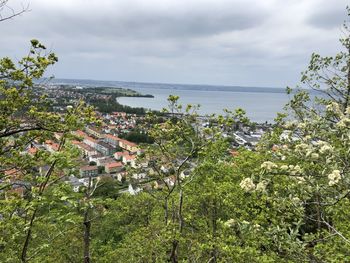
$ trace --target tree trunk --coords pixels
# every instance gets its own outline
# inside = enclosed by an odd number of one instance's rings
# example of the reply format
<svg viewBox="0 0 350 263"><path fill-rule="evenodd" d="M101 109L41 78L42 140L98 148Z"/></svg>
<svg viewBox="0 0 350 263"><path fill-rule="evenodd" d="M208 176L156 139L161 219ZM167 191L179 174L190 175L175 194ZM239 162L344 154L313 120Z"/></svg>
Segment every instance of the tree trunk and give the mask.
<svg viewBox="0 0 350 263"><path fill-rule="evenodd" d="M90 175L89 179L89 183L88 188L86 193L86 197L87 205L86 209L84 213L84 219L83 223L84 227L84 263L90 263L90 235L91 229L90 210L90 199L91 195L92 179Z"/></svg>
<svg viewBox="0 0 350 263"><path fill-rule="evenodd" d="M344 109L343 109L345 113L347 106L348 108L350 96L350 59L349 57L349 61L347 63L348 70L347 75L347 87L346 96L344 104ZM350 57L350 48L350 47L348 47L348 53Z"/></svg>
<svg viewBox="0 0 350 263"><path fill-rule="evenodd" d="M84 253L84 263L90 263L90 236L91 226L91 222L89 218L89 208L87 208L84 215Z"/></svg>
<svg viewBox="0 0 350 263"><path fill-rule="evenodd" d="M215 199L213 200L212 215L212 237L214 241L216 240L217 224L217 200ZM211 254L212 258L211 258L210 262L216 263L217 261L217 248L215 244L216 243L214 243Z"/></svg>
<svg viewBox="0 0 350 263"><path fill-rule="evenodd" d="M172 248L170 258L170 262L175 263L179 262L178 261L178 240L173 240L172 244Z"/></svg>

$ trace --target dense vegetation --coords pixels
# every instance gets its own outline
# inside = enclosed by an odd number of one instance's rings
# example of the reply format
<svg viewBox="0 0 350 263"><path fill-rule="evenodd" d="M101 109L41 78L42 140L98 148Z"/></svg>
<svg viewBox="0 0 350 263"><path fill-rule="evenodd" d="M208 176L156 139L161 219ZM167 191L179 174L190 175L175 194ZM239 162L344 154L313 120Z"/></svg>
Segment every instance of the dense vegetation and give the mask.
<svg viewBox="0 0 350 263"><path fill-rule="evenodd" d="M95 107L99 111L103 113L122 112L131 113L129 114L145 115L146 111L144 108L135 108L125 105L119 104L116 100L117 96L114 95L107 101L103 99L92 99L88 100L89 103Z"/></svg>
<svg viewBox="0 0 350 263"><path fill-rule="evenodd" d="M247 120L241 110L229 113L225 116L212 116L215 126L204 129L198 121L195 107L182 108L176 96L169 96L169 114L174 116L159 124L155 115L148 114L149 134L155 141L145 149L142 162L147 161L150 168L147 172L151 179L146 190L136 195L121 194L111 180L90 180L88 186L75 194L70 186L60 180L65 174L75 174L77 152L69 146L71 132L95 121L92 109L82 102L70 108L62 115L47 112L45 97L35 98L31 96L32 79L41 77L47 67L57 61L54 54L41 55L41 51L46 48L33 39L30 54L17 65L8 58L0 59L0 262L350 262L350 198L350 165L349 160L350 138L350 41L348 34L341 41L345 50L331 58L313 54L308 68L302 75L301 84L321 91L325 95L312 101L305 90L296 93L286 107L286 113L278 115L276 127L264 137L255 152L241 149L236 157L228 155L229 143L222 135L222 131ZM57 130L63 134L58 152L38 151L34 156L24 152L32 142L50 139ZM13 189L17 185L27 186L23 198ZM43 173L38 170L42 165L47 167ZM15 79L16 87L11 86Z"/></svg>

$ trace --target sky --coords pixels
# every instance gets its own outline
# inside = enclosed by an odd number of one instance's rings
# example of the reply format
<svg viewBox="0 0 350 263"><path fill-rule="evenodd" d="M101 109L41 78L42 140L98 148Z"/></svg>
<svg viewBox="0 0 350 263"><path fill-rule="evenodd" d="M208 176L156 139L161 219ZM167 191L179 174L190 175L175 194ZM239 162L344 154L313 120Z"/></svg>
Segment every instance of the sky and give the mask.
<svg viewBox="0 0 350 263"><path fill-rule="evenodd" d="M341 24L347 19L346 10L347 0L182 0L9 0L8 5L16 10L29 4L29 11L13 19L0 23L0 57L8 56L16 60L27 54L30 39L38 39L58 56L59 62L46 73L59 78L110 80L144 82L275 87L295 86L299 81L301 72L307 67L311 54L315 52L325 55L332 55L339 51L341 47L338 40L342 35ZM3 9L2 14L8 13L10 9Z"/></svg>

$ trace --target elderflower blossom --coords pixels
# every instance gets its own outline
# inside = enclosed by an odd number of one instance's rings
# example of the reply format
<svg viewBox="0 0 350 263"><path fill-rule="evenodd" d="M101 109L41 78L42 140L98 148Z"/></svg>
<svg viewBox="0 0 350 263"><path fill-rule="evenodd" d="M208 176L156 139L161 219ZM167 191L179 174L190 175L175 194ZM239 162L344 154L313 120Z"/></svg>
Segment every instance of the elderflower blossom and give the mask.
<svg viewBox="0 0 350 263"><path fill-rule="evenodd" d="M274 163L270 161L265 161L267 162L262 163L261 168L263 169L267 169L265 170L270 171L278 167L277 166L275 163Z"/></svg>
<svg viewBox="0 0 350 263"><path fill-rule="evenodd" d="M279 168L283 171L287 171L288 170L288 166L287 165L283 165Z"/></svg>
<svg viewBox="0 0 350 263"><path fill-rule="evenodd" d="M345 113L348 115L350 115L350 106L346 108Z"/></svg>
<svg viewBox="0 0 350 263"><path fill-rule="evenodd" d="M322 153L322 154L331 152L333 149L330 145L327 144L323 145L320 149L320 153Z"/></svg>
<svg viewBox="0 0 350 263"><path fill-rule="evenodd" d="M345 128L349 126L350 126L350 119L346 117L343 118L335 125L340 128Z"/></svg>
<svg viewBox="0 0 350 263"><path fill-rule="evenodd" d="M235 220L231 218L232 219L230 219L223 224L228 227L233 227L235 225L236 221Z"/></svg>
<svg viewBox="0 0 350 263"><path fill-rule="evenodd" d="M333 170L333 172L332 173L328 175L329 182L329 186L332 186L336 184L340 181L341 177L340 171L338 170Z"/></svg>
<svg viewBox="0 0 350 263"><path fill-rule="evenodd" d="M332 102L326 106L326 110L332 112L336 113L337 115L341 115L342 113L340 106L338 103L333 101L334 102Z"/></svg>
<svg viewBox="0 0 350 263"><path fill-rule="evenodd" d="M295 175L300 174L303 172L302 168L298 165L292 166L294 165L289 165L290 173L291 175Z"/></svg>
<svg viewBox="0 0 350 263"><path fill-rule="evenodd" d="M262 192L266 190L266 187L268 183L267 181L263 181L259 182L256 186L256 191L260 191Z"/></svg>
<svg viewBox="0 0 350 263"><path fill-rule="evenodd" d="M303 122L302 122L298 124L298 128L301 129L305 129L307 126L307 124Z"/></svg>
<svg viewBox="0 0 350 263"><path fill-rule="evenodd" d="M306 181L304 177L296 176L298 177L295 177L299 185L300 184L301 184L305 182Z"/></svg>
<svg viewBox="0 0 350 263"><path fill-rule="evenodd" d="M241 181L240 186L244 191L249 192L254 191L256 187L252 179L250 178L246 178Z"/></svg>
<svg viewBox="0 0 350 263"><path fill-rule="evenodd" d="M308 149L308 145L304 143L302 143L297 145L296 145L295 149L299 151L303 151L307 149Z"/></svg>
<svg viewBox="0 0 350 263"><path fill-rule="evenodd" d="M300 205L301 203L301 202L300 198L296 197L294 197L293 196L292 201L295 205Z"/></svg>
<svg viewBox="0 0 350 263"><path fill-rule="evenodd" d="M311 153L311 159L316 160L319 158L319 154L315 153Z"/></svg>
<svg viewBox="0 0 350 263"><path fill-rule="evenodd" d="M294 119L294 121L287 121L284 126L286 129L293 129L296 125L297 127L297 123Z"/></svg>

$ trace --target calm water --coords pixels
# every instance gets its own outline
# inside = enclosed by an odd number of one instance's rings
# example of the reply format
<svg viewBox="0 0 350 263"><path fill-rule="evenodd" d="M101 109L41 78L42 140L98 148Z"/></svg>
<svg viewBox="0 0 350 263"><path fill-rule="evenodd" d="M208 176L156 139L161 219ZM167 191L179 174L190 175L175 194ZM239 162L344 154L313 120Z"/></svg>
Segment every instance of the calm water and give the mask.
<svg viewBox="0 0 350 263"><path fill-rule="evenodd" d="M283 107L288 101L288 96L284 93L258 92L247 92L225 91L192 90L167 89L151 88L133 88L136 90L144 94L151 94L155 96L154 98L140 98L124 97L118 98L118 102L124 105L135 107L142 107L150 109L160 110L168 105L167 101L168 95L176 95L180 96L180 103L184 105L191 104L200 104L201 106L199 111L201 114L222 113L224 108L232 110L239 107L245 110L252 121L261 122L272 122L275 117L277 112L281 111Z"/></svg>
<svg viewBox="0 0 350 263"><path fill-rule="evenodd" d="M176 95L180 96L180 103L184 105L189 104L200 104L201 106L199 113L203 115L206 114L216 113L218 114L222 113L224 108L232 110L239 107L244 109L252 121L261 122L273 122L277 112L280 112L290 98L285 94L284 89L274 88L244 87L215 86L201 85L164 84L154 83L140 83L132 82L110 81L81 80L63 79L55 79L51 82L56 83L78 85L89 87L90 86L101 86L129 88L137 91L143 94L152 94L155 98L140 98L124 97L118 98L118 102L124 105L135 107L143 107L149 109L160 110L167 106L167 99L169 95Z"/></svg>

